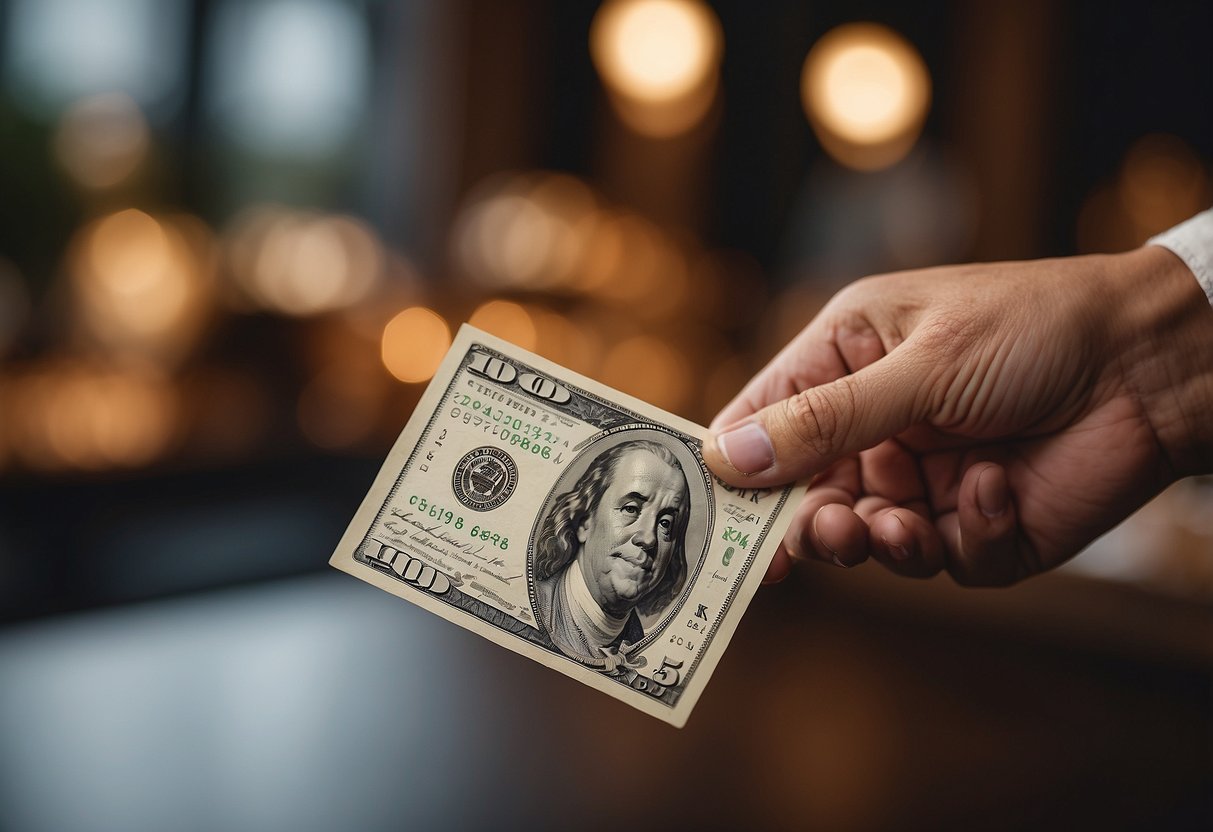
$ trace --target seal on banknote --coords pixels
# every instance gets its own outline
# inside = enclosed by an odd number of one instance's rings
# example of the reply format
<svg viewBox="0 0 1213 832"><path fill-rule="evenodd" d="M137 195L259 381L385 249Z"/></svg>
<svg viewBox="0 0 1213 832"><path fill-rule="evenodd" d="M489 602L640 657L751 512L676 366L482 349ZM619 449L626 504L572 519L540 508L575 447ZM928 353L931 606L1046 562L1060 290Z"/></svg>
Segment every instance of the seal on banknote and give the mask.
<svg viewBox="0 0 1213 832"><path fill-rule="evenodd" d="M596 667L609 663L609 656L623 653L646 637L646 622L659 621L681 594L688 578L687 530L692 511L692 493L681 456L689 456L689 450L671 435L652 430L616 432L605 441L593 443L582 453L587 458L572 486L559 483L548 501L532 545L531 572L535 617L557 649L565 655Z"/></svg>
<svg viewBox="0 0 1213 832"><path fill-rule="evenodd" d="M463 506L476 511L487 511L495 509L504 504L513 494L518 482L518 468L512 457L503 449L483 445L465 454L455 466L452 477L452 487L456 498Z"/></svg>

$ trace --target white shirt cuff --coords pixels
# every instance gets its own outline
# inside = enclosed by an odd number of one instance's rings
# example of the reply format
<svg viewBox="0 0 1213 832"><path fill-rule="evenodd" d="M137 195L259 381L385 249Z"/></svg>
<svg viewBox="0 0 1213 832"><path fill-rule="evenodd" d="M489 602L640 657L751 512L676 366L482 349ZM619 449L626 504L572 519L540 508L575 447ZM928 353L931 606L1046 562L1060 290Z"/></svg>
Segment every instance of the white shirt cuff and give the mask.
<svg viewBox="0 0 1213 832"><path fill-rule="evenodd" d="M1203 212L1169 230L1149 239L1146 244L1161 246L1171 251L1183 261L1193 273L1209 300L1213 305L1213 208Z"/></svg>

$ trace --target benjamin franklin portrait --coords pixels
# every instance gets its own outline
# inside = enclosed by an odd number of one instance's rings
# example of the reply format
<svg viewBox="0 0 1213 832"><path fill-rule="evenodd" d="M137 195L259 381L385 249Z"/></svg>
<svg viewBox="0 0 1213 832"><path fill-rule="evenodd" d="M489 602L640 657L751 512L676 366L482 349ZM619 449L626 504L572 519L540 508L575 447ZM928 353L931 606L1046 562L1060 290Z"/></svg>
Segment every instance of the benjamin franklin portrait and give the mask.
<svg viewBox="0 0 1213 832"><path fill-rule="evenodd" d="M557 649L566 655L590 664L600 664L607 653L624 649L646 637L643 621L658 618L678 598L688 580L687 533L692 510L691 492L683 463L664 437L625 439L595 454L570 489L552 495L533 544L534 605L538 621Z"/></svg>

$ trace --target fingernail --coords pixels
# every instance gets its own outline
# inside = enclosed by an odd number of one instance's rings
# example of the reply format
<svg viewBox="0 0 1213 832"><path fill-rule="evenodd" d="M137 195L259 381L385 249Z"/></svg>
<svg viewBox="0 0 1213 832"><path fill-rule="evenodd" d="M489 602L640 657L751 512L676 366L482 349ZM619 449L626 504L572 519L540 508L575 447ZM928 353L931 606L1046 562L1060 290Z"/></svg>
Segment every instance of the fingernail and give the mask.
<svg viewBox="0 0 1213 832"><path fill-rule="evenodd" d="M900 544L891 544L886 537L882 536L882 540L889 549L892 557L896 560L902 561L910 559L911 554L907 546ZM909 531L906 527L905 523L896 512L891 512L891 516L896 520L906 534L909 535Z"/></svg>
<svg viewBox="0 0 1213 832"><path fill-rule="evenodd" d="M764 427L759 422L748 422L717 435L716 442L726 462L739 472L747 475L764 471L774 463L774 450L770 439Z"/></svg>
<svg viewBox="0 0 1213 832"><path fill-rule="evenodd" d="M976 500L979 508L986 517L991 519L999 517L1006 512L1009 497L1005 476L999 476L992 474L993 468L987 467L979 475L976 490Z"/></svg>
<svg viewBox="0 0 1213 832"><path fill-rule="evenodd" d="M850 568L850 565L845 563L840 560L835 550L822 538L817 529L817 525L818 517L820 513L820 508L813 518L812 528L814 537L829 551L832 557L832 562L836 565L842 568Z"/></svg>
<svg viewBox="0 0 1213 832"><path fill-rule="evenodd" d="M904 561L910 559L910 553L907 547L903 545L890 543L886 538L882 536L882 541L889 550L891 555L895 560Z"/></svg>

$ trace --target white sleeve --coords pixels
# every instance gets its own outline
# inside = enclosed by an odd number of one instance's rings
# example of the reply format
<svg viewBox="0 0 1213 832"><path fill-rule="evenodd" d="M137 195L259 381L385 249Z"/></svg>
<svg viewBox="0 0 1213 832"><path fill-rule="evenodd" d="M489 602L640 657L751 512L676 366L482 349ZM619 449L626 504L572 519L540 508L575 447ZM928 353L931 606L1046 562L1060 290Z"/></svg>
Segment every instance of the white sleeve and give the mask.
<svg viewBox="0 0 1213 832"><path fill-rule="evenodd" d="M1171 251L1183 261L1193 273L1213 305L1213 208L1203 212L1169 230L1149 239L1146 244L1161 246Z"/></svg>

